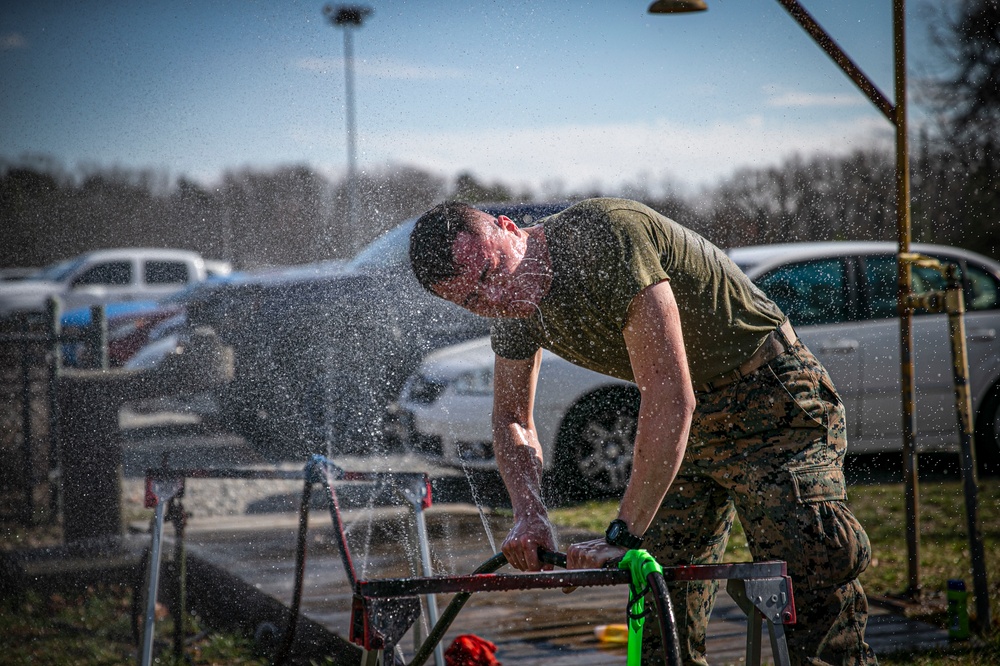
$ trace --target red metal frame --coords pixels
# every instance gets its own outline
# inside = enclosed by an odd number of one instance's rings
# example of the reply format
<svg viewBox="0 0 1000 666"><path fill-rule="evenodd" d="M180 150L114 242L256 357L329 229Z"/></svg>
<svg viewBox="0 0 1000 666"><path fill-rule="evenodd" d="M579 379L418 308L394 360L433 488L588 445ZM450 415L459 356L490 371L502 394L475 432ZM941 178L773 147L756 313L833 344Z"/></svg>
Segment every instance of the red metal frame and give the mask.
<svg viewBox="0 0 1000 666"><path fill-rule="evenodd" d="M334 481L381 483L408 487L425 484L422 510L431 506L431 487L428 475L421 473L346 472L322 456L313 456L302 471L220 469L204 468L174 469L163 467L146 470L147 506L156 506L151 486L154 480L196 478L269 479L299 479L324 484L334 531L346 573L354 593L349 639L366 650L382 650L405 633L420 614L418 596L441 593L464 593L630 584L631 572L612 568L598 569L544 571L512 574L480 574L372 580L358 580L347 541ZM794 624L796 620L792 586L784 561L760 562L663 567L663 577L667 582L719 579L751 581L765 591L767 597L751 600L762 616L773 624Z"/></svg>

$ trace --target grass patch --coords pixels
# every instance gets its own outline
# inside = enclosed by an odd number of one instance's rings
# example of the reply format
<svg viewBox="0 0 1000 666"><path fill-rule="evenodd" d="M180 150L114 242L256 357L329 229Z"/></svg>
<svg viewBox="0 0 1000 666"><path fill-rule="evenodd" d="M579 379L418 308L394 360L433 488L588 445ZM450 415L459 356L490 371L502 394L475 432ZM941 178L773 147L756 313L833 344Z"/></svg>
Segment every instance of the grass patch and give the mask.
<svg viewBox="0 0 1000 666"><path fill-rule="evenodd" d="M940 666L944 664L958 666L995 666L1000 663L1000 632L995 632L983 641L971 641L956 644L947 648L930 650L922 652L909 652L903 651L886 654L878 654L879 666Z"/></svg>
<svg viewBox="0 0 1000 666"><path fill-rule="evenodd" d="M52 593L45 597L31 590L21 597L4 599L0 604L0 635L4 636L3 663L13 666L33 664L71 664L83 666L110 666L137 662L138 649L134 642L130 623L131 587L126 585L108 584L89 588L78 593ZM188 616L187 627L197 638L186 645L184 658L177 660L169 646L155 662L165 666L184 664L199 665L261 666L267 662L255 656L250 640L234 635L199 631L197 616ZM168 617L156 625L157 641L170 646L172 638L172 623Z"/></svg>
<svg viewBox="0 0 1000 666"><path fill-rule="evenodd" d="M89 587L83 590L54 592L43 595L33 589L0 598L0 636L4 637L1 664L15 666L34 664L72 664L76 666L107 666L138 663L139 648L136 644L131 624L132 610L132 583L113 582ZM257 655L250 639L232 633L211 631L196 614L186 615L185 626L188 637L183 658L177 659L173 652L173 618L158 604L154 663L164 666L263 666L269 662ZM43 524L30 527L0 523L0 552L59 546L64 538L59 524ZM146 511L131 518L147 517L152 511Z"/></svg>
<svg viewBox="0 0 1000 666"><path fill-rule="evenodd" d="M964 498L961 482L955 481L921 482L918 495L920 515L920 570L922 586L928 597L942 596L948 579L963 578L971 591L972 573ZM874 557L872 564L862 577L864 585L876 594L891 594L905 589L908 582L907 562L908 556L905 540L904 488L901 483L877 486L858 486L850 490L851 507L865 526L873 543ZM979 524L985 550L993 617L997 616L1000 606L1000 484L997 479L984 479L979 484Z"/></svg>
<svg viewBox="0 0 1000 666"><path fill-rule="evenodd" d="M962 482L952 479L934 479L920 482L919 491L920 578L929 613L921 618L944 627L942 609L947 580L955 578L964 579L970 592L970 615L975 616L972 598L972 571ZM904 485L900 483L854 485L849 488L849 504L868 533L873 547L873 563L860 577L868 595L891 597L900 595L908 586L908 558L905 533ZM959 644L948 650L911 655L901 654L879 659L881 663L902 664L1000 664L1000 516L1000 478L980 479L979 492L979 524L985 550L993 630L985 643ZM617 500L552 509L549 516L559 526L601 533L617 512ZM747 561L751 559L742 528L736 523L725 556L726 561Z"/></svg>

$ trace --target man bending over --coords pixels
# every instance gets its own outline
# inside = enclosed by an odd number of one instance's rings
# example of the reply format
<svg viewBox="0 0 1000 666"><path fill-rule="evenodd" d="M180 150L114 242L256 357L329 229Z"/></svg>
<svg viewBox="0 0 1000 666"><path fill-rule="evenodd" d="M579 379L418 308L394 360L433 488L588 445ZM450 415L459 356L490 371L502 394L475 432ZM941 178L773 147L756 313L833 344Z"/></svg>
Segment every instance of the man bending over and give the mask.
<svg viewBox="0 0 1000 666"><path fill-rule="evenodd" d="M505 216L495 217L460 203L443 203L420 217L410 237L410 258L417 277L429 291L482 316L494 318L491 337L495 355L493 432L496 461L513 505L514 523L501 548L511 565L524 572L541 570L537 548L555 549L553 532L541 494L543 462L532 413L542 347L584 367L637 384L641 398L631 474L618 511L604 538L573 544L567 548L568 568L599 568L632 548L644 547L664 566L721 562L734 518L739 515L755 560L785 559L793 584L799 623L786 628L793 664L874 664L877 660L864 639L868 604L857 577L870 563L870 543L847 505L843 463L846 447L844 407L824 367L798 339L784 314L722 251L697 234L640 203L618 199L593 199L580 202L523 230ZM705 664L705 634L717 587L714 581L670 585L682 647L687 664ZM651 635L643 657L658 650L658 639Z"/></svg>

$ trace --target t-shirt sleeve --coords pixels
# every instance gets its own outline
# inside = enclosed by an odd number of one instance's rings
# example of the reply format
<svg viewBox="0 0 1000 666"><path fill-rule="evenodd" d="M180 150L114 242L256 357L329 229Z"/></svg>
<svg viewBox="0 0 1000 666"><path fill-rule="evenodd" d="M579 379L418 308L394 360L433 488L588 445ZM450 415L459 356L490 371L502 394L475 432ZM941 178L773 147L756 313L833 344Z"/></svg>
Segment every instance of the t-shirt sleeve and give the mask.
<svg viewBox="0 0 1000 666"><path fill-rule="evenodd" d="M612 260L600 262L609 273L607 277L610 288L600 290L598 297L602 302L602 309L612 318L619 331L625 328L629 306L633 298L644 289L669 278L662 265L662 254L665 250L657 241L657 237L651 227L655 222L642 213L632 211L619 215L611 228Z"/></svg>
<svg viewBox="0 0 1000 666"><path fill-rule="evenodd" d="M531 358L540 347L533 333L529 319L495 319L491 326L491 345L494 352L499 357L510 360L526 360Z"/></svg>

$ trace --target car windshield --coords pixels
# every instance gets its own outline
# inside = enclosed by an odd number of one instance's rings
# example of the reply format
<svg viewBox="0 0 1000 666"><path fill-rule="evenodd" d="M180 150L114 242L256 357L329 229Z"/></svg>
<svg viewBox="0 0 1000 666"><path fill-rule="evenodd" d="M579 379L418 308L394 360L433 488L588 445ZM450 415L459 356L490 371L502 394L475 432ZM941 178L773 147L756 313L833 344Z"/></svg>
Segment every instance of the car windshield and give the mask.
<svg viewBox="0 0 1000 666"><path fill-rule="evenodd" d="M84 262L84 258L80 257L49 265L41 269L36 273L25 278L27 280L47 281L60 282L65 280Z"/></svg>
<svg viewBox="0 0 1000 666"><path fill-rule="evenodd" d="M415 223L415 219L407 221L386 233L371 243L351 260L348 269L363 272L375 272L405 264L407 260L409 234Z"/></svg>

